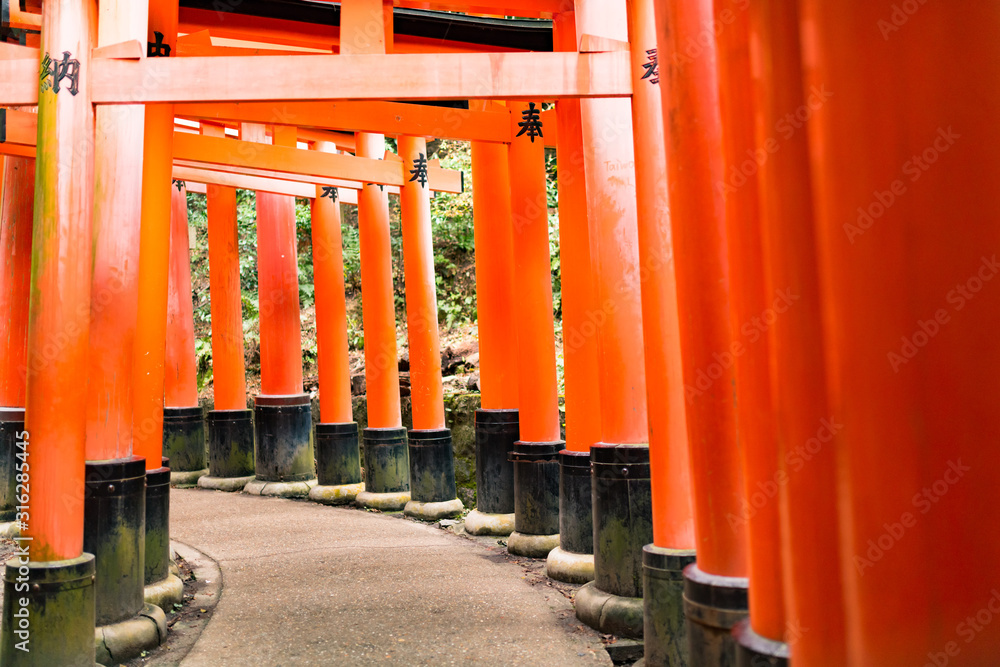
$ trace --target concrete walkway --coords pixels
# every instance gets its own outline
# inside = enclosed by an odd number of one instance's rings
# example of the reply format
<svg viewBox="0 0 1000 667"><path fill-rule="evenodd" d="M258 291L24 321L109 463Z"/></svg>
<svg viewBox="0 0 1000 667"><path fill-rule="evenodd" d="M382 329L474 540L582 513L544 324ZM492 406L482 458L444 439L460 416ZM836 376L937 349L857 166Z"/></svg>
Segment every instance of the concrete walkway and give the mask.
<svg viewBox="0 0 1000 667"><path fill-rule="evenodd" d="M174 489L171 496L171 538L198 549L217 561L222 571L222 593L212 618L181 664L186 666L255 665L277 666L308 665L612 665L597 634L576 622L569 599L554 587L530 584L524 568L508 560L503 550L431 526L384 515L305 502L209 491Z"/></svg>

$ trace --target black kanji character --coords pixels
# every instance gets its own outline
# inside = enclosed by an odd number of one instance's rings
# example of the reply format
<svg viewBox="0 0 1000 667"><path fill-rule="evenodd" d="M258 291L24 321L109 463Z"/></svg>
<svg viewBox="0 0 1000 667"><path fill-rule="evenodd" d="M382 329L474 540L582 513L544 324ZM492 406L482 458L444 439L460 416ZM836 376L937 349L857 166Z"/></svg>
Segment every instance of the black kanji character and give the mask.
<svg viewBox="0 0 1000 667"><path fill-rule="evenodd" d="M419 181L421 186L426 186L428 181L428 163L424 153L418 153L419 157L414 160L414 169L409 170L412 176L409 180L410 182Z"/></svg>
<svg viewBox="0 0 1000 667"><path fill-rule="evenodd" d="M48 90L50 86L54 93L58 94L61 89L61 82L68 78L71 84L67 90L74 96L78 94L79 90L80 62L75 59L70 59L71 53L65 50L61 61L52 60L50 55L46 54L42 61L42 68L41 77L43 90Z"/></svg>
<svg viewBox="0 0 1000 667"><path fill-rule="evenodd" d="M646 70L640 80L650 79L651 84L659 84L658 62L657 49L653 48L646 51L649 62L643 64L643 68Z"/></svg>
<svg viewBox="0 0 1000 667"><path fill-rule="evenodd" d="M326 197L330 198L332 201L336 202L338 199L338 192L336 187L330 186L322 186L321 198Z"/></svg>
<svg viewBox="0 0 1000 667"><path fill-rule="evenodd" d="M533 144L535 137L543 137L542 129L543 124L540 118L540 110L536 106L534 102L530 102L528 108L522 112L523 121L517 124L522 128L517 134L516 137L527 134Z"/></svg>
<svg viewBox="0 0 1000 667"><path fill-rule="evenodd" d="M164 37L163 33L154 31L155 42L148 42L147 57L169 57L171 52L171 46L163 42Z"/></svg>
<svg viewBox="0 0 1000 667"><path fill-rule="evenodd" d="M172 184L176 187L179 192L183 189L182 188L186 186L186 184L183 180L174 179L173 181L172 179Z"/></svg>

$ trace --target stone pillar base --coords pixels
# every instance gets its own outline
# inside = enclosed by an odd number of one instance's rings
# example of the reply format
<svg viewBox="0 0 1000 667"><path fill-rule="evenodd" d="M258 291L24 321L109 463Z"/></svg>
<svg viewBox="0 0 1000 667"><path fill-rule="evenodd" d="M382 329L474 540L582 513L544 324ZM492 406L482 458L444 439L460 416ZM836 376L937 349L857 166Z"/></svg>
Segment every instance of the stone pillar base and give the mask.
<svg viewBox="0 0 1000 667"><path fill-rule="evenodd" d="M177 488L190 488L198 485L200 479L208 474L208 468L194 471L181 471L171 470L170 477L170 485Z"/></svg>
<svg viewBox="0 0 1000 667"><path fill-rule="evenodd" d="M465 518L464 528L467 533L474 535L507 536L514 532L515 513L497 514L482 512L475 508Z"/></svg>
<svg viewBox="0 0 1000 667"><path fill-rule="evenodd" d="M207 475L198 479L197 484L199 488L229 492L238 492L243 490L247 484L255 479L253 475L242 477L215 477Z"/></svg>
<svg viewBox="0 0 1000 667"><path fill-rule="evenodd" d="M514 531L509 535L507 546L508 552L514 555L533 558L546 558L551 551L559 546L559 534L541 535L527 534Z"/></svg>
<svg viewBox="0 0 1000 667"><path fill-rule="evenodd" d="M464 508L464 504L456 498L448 501L438 502L422 502L411 499L404 507L404 514L416 518L427 521L435 521L446 518L450 518L460 515Z"/></svg>
<svg viewBox="0 0 1000 667"><path fill-rule="evenodd" d="M174 605L182 603L183 597L183 583L179 576L171 572L166 578L160 581L149 584L144 587L144 599L147 604L154 605L167 612L171 611Z"/></svg>
<svg viewBox="0 0 1000 667"><path fill-rule="evenodd" d="M308 498L311 489L317 485L317 479L301 481L282 482L274 481L267 481L254 478L252 481L248 482L242 492L251 495L288 498Z"/></svg>
<svg viewBox="0 0 1000 667"><path fill-rule="evenodd" d="M695 550L664 549L648 543L643 550L644 630L645 663L651 667L685 667L688 663L688 643L683 598L684 583L683 569L695 561Z"/></svg>
<svg viewBox="0 0 1000 667"><path fill-rule="evenodd" d="M577 591L574 601L577 618L591 627L603 633L638 639L643 636L643 599L613 595L600 590L592 582L586 584ZM703 663L707 665L716 663Z"/></svg>
<svg viewBox="0 0 1000 667"><path fill-rule="evenodd" d="M363 481L358 483L327 486L323 485L314 486L310 491L308 496L310 500L324 504L331 505L344 505L354 503L358 495L365 489Z"/></svg>
<svg viewBox="0 0 1000 667"><path fill-rule="evenodd" d="M376 493L368 491L363 491L357 495L355 502L359 507L365 508L376 509L382 511L402 511L411 498L409 491L396 492Z"/></svg>
<svg viewBox="0 0 1000 667"><path fill-rule="evenodd" d="M564 550L560 547L556 547L547 555L546 572L550 578L567 583L576 584L584 584L594 579L595 574L594 555L573 552Z"/></svg>
<svg viewBox="0 0 1000 667"><path fill-rule="evenodd" d="M167 631L166 617L164 611L158 606L147 603L136 617L119 622L95 628L96 661L102 665L110 666L117 665L138 656L143 652L157 647L166 639Z"/></svg>

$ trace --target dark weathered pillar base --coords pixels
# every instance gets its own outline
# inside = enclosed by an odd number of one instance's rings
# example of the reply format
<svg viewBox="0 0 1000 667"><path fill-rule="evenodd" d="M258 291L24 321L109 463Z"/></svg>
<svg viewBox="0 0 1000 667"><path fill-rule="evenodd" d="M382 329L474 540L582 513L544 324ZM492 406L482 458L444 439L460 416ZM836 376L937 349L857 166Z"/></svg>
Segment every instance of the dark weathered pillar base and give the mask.
<svg viewBox="0 0 1000 667"><path fill-rule="evenodd" d="M200 405L190 407L165 407L163 426L163 456L170 458L172 474L171 482L177 486L188 486L197 484L197 479L208 472L204 413Z"/></svg>
<svg viewBox="0 0 1000 667"><path fill-rule="evenodd" d="M96 660L100 665L113 666L132 659L158 646L166 639L167 631L166 615L160 607L152 604L145 604L139 613L133 617L116 623L97 627L95 631Z"/></svg>
<svg viewBox="0 0 1000 667"><path fill-rule="evenodd" d="M559 544L559 471L558 454L565 446L564 441L542 442L516 441L510 456L514 466L515 530L508 540L508 550L511 554L536 558L543 558Z"/></svg>
<svg viewBox="0 0 1000 667"><path fill-rule="evenodd" d="M684 582L683 573L684 568L695 562L695 551L668 549L649 544L643 548L644 629L645 661L646 667L688 667L688 644L683 599Z"/></svg>
<svg viewBox="0 0 1000 667"><path fill-rule="evenodd" d="M17 437L24 432L24 408L18 407L0 407L0 525L12 523L16 515L16 476L17 466L20 462L16 455L19 451L18 442L24 442L23 437ZM7 536L11 527L0 527L0 536Z"/></svg>
<svg viewBox="0 0 1000 667"><path fill-rule="evenodd" d="M637 639L643 637L643 598L637 598L613 595L600 590L594 581L581 587L575 595L574 602L577 618L589 626L603 633Z"/></svg>
<svg viewBox="0 0 1000 667"><path fill-rule="evenodd" d="M472 531L467 517L465 529L474 534L509 535L513 530L513 524L508 531L506 519L498 518L514 514L514 470L510 455L514 444L519 438L519 410L502 410L478 409L475 415L477 510L485 519L480 525L473 519L472 526L487 532L476 533Z"/></svg>
<svg viewBox="0 0 1000 667"><path fill-rule="evenodd" d="M96 622L100 627L130 620L142 610L144 603L143 594L145 571L145 520L146 474L144 458L133 456L128 458L86 463L84 514L84 551L94 554L96 571L95 593L96 603Z"/></svg>
<svg viewBox="0 0 1000 667"><path fill-rule="evenodd" d="M562 449L559 453L559 524L560 546L550 552L547 559L546 572L550 578L568 583L582 584L594 579L592 494L590 453Z"/></svg>
<svg viewBox="0 0 1000 667"><path fill-rule="evenodd" d="M366 428L363 433L364 449L364 469L365 491L357 495L356 502L359 506L386 511L401 511L410 499L409 461L406 428Z"/></svg>
<svg viewBox="0 0 1000 667"><path fill-rule="evenodd" d="M207 475L199 479L197 485L202 488L232 492L241 491L255 475L254 452L254 435L253 412L248 409L241 410L212 410L207 413L209 470Z"/></svg>
<svg viewBox="0 0 1000 667"><path fill-rule="evenodd" d="M146 471L145 527L144 570L144 582L146 586L163 581L170 573L169 526L169 510L170 468L165 465L160 468Z"/></svg>
<svg viewBox="0 0 1000 667"><path fill-rule="evenodd" d="M732 631L733 636L737 644L737 667L788 667L790 654L788 644L760 636L751 628L749 619L744 619L735 625Z"/></svg>
<svg viewBox="0 0 1000 667"><path fill-rule="evenodd" d="M5 568L3 610L0 625L0 662L7 667L95 667L95 564L93 555L85 553L76 559L47 562L27 562L22 565L18 557L8 560ZM30 650L25 653L19 646ZM27 580L18 582L19 577Z"/></svg>
<svg viewBox="0 0 1000 667"><path fill-rule="evenodd" d="M727 577L708 574L698 569L697 564L691 564L684 569L684 604L689 650L689 664L696 667L703 665L736 665L736 643L732 635L732 627L748 616L748 580L744 578Z"/></svg>
<svg viewBox="0 0 1000 667"><path fill-rule="evenodd" d="M306 497L316 483L310 397L306 394L283 396L260 395L255 398L256 449L255 454L255 479L244 488L244 492L256 495L273 495L285 497Z"/></svg>
<svg viewBox="0 0 1000 667"><path fill-rule="evenodd" d="M317 424L315 428L315 441L318 485L312 488L308 495L310 499L320 503L332 505L349 504L355 501L358 494L364 490L361 473L358 424L354 422L342 423Z"/></svg>
<svg viewBox="0 0 1000 667"><path fill-rule="evenodd" d="M454 469L454 459L452 438L450 429L439 430L409 430L408 435L408 446L411 500L404 506L404 514L419 519L431 521L458 516L465 506L457 497Z"/></svg>

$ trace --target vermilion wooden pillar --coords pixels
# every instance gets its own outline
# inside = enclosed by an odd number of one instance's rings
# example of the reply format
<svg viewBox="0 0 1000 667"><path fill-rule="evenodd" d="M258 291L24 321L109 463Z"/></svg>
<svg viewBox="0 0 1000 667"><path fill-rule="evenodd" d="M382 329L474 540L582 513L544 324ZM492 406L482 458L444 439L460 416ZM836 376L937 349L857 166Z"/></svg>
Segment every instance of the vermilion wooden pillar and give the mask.
<svg viewBox="0 0 1000 667"><path fill-rule="evenodd" d="M337 189L318 185L312 205L312 242L319 376L320 422L316 426L316 449L318 485L310 491L310 499L329 504L342 504L352 502L363 488L361 473L358 426L353 419L351 386L340 207ZM317 142L314 149L329 152L336 152L335 146L328 142Z"/></svg>
<svg viewBox="0 0 1000 667"><path fill-rule="evenodd" d="M4 268L0 274L0 357L3 361L0 370L0 407L24 409L27 368L27 337L32 238L32 224L34 201L35 159L8 156L4 159L0 208L0 253ZM15 421L23 422L23 414Z"/></svg>
<svg viewBox="0 0 1000 667"><path fill-rule="evenodd" d="M310 397L303 390L295 199L289 196L257 192L257 234L261 345L261 394L255 398L256 478L244 490L256 494L306 497L315 479ZM297 129L289 126L272 126L273 144L293 148L297 145ZM245 124L241 130L247 139L265 143L264 127Z"/></svg>
<svg viewBox="0 0 1000 667"><path fill-rule="evenodd" d="M207 472L205 448L204 415L198 403L197 375L195 356L193 309L191 290L189 234L186 184L174 180L171 198L171 218L166 336L164 370L164 455L169 458L172 471L172 482L180 484L193 484Z"/></svg>
<svg viewBox="0 0 1000 667"><path fill-rule="evenodd" d="M140 241L139 290L133 373L133 422L134 454L145 458L147 471L160 468L163 444L163 402L167 288L168 280L171 198L170 192L173 155L173 106L168 104L146 104L145 119L142 197L142 221ZM177 0L150 0L149 6L148 57L171 57L175 55L177 34L178 10Z"/></svg>
<svg viewBox="0 0 1000 667"><path fill-rule="evenodd" d="M976 665L994 663L1000 643L1000 624L995 622L1000 576L997 488L1000 451L994 445L1000 425L1000 351L993 339L1000 321L998 201L993 188L1000 174L1000 132L990 112L1000 101L1000 89L979 84L1000 75L1000 8L991 2L921 4L852 0L834 7L824 2L800 1L805 80L803 115L810 114L809 132L830 409L837 433L826 446L836 449L847 639L849 665Z"/></svg>
<svg viewBox="0 0 1000 667"><path fill-rule="evenodd" d="M407 325L410 361L411 396L413 412L413 429L408 432L411 488L411 499L404 508L405 514L428 520L434 520L457 515L465 506L457 499L451 431L445 425L438 316L429 191L427 176L427 141L422 137L400 136L398 142L399 155L403 160L404 174L408 176L401 191L402 225L405 271Z"/></svg>
<svg viewBox="0 0 1000 667"><path fill-rule="evenodd" d="M87 493L84 503L84 550L96 556L96 623L113 636L119 623L134 624L144 605L145 563L145 460L133 454L133 384L134 342L137 323L138 277L140 250L144 124L145 114L143 105L101 106L95 110L93 247L94 251L90 317L86 466ZM148 7L142 2L128 4L100 3L97 43L98 47L145 38L148 27ZM135 643L135 653L159 644L159 637L148 636ZM98 658L109 652L102 640ZM104 493L93 493L99 485Z"/></svg>
<svg viewBox="0 0 1000 667"><path fill-rule="evenodd" d="M240 254L237 215L237 194L235 188L208 184L207 189L207 213L210 297L212 320L212 358L214 405L207 415L208 451L209 474L198 479L199 487L229 491L241 490L255 473L253 412L247 407L245 360L240 273ZM225 137L225 127L202 122L201 131L204 136Z"/></svg>
<svg viewBox="0 0 1000 667"><path fill-rule="evenodd" d="M365 344L365 366L367 393L368 427L365 431L365 492L359 495L358 503L380 509L403 509L410 498L409 466L405 431L402 427L401 417L388 203L388 196L379 185L365 184L360 192L358 205ZM345 54L365 54L392 53L391 4L378 0L349 0L342 5L340 33L340 53ZM357 153L359 157L381 159L386 151L382 134L357 133Z"/></svg>
<svg viewBox="0 0 1000 667"><path fill-rule="evenodd" d="M582 141L597 311L589 314L596 327L601 391L602 441L592 449L595 583L582 588L576 599L577 617L602 631L642 637L642 548L653 540L652 530L645 370L631 105L628 99L581 99ZM606 3L595 0L576 1L576 33L628 42L626 3ZM630 534L624 545L619 536L622 529Z"/></svg>
<svg viewBox="0 0 1000 667"><path fill-rule="evenodd" d="M38 128L27 354L25 446L30 488L20 517L29 562L10 561L4 576L5 601L0 638L0 660L6 665L25 664L25 654L33 664L77 665L94 663L94 557L83 553L84 477L87 406L87 358L92 270L93 167L94 113L90 99L91 53L97 6L88 0L53 0L42 7L41 55L50 57L39 80ZM31 629L17 628L18 612L31 614ZM30 639L30 655L16 649L16 643ZM14 589L21 565L22 587Z"/></svg>
<svg viewBox="0 0 1000 667"><path fill-rule="evenodd" d="M514 253L511 226L510 178L507 146L499 143L471 142L476 273L477 325L479 338L481 407L475 414L477 506L466 518L466 529L473 534L509 535L514 529L513 465L508 455L519 436L517 340L513 288Z"/></svg>
<svg viewBox="0 0 1000 667"><path fill-rule="evenodd" d="M746 496L740 514L726 518L729 523L747 526L750 620L737 629L741 650L762 658L787 658L787 646L773 644L761 646L761 638L780 643L786 637L781 565L778 491L783 478L779 474L778 453L771 397L770 354L769 336L760 333L794 305L794 295L779 289L766 289L756 163L767 153L763 145L757 146L755 130L753 74L750 61L750 16L742 0L715 0L716 15L734 16L730 25L718 35L720 103L723 126L725 179L716 186L724 200L730 274L730 321L735 363L735 391L740 450L742 454Z"/></svg>
<svg viewBox="0 0 1000 667"><path fill-rule="evenodd" d="M0 459L0 522L11 522L16 516L16 451L17 434L24 430L25 385L27 372L27 340L35 166L34 159L7 156L3 161L0 182L0 255L3 265L0 275L0 446L3 453Z"/></svg>
<svg viewBox="0 0 1000 667"><path fill-rule="evenodd" d="M552 303L551 266L548 238L548 214L543 139L536 133L540 105L519 102L511 105L512 133L514 137L509 149L510 189L515 267L514 274L514 293L519 297L513 315L517 327L520 440L514 444L515 529L508 542L508 550L518 555L542 558L558 545L559 516L558 501L558 452L564 448L560 431Z"/></svg>
<svg viewBox="0 0 1000 667"><path fill-rule="evenodd" d="M803 79L798 5L767 0L754 4L750 14L760 51L756 144L766 150L759 172L762 233L768 294L786 293L795 296L794 305L778 315L770 329L773 409L780 470L775 480L780 484L778 498L770 497L768 503L780 500L782 518L781 539L788 641L792 663L833 667L847 663L843 615L836 488L837 448L830 442L841 427L829 404L822 326L822 313L807 131L787 123L787 114L809 109ZM752 619L757 615L751 600Z"/></svg>
<svg viewBox="0 0 1000 667"><path fill-rule="evenodd" d="M566 449L560 452L560 546L549 553L546 572L555 579L580 583L593 579L593 526L590 448L601 441L601 391L598 358L598 301L595 289L588 213L580 100L561 100L556 103L558 126L557 166L559 195L560 270L562 298ZM556 49L562 51L577 51L575 15L572 11L555 16L553 28Z"/></svg>
<svg viewBox="0 0 1000 667"><path fill-rule="evenodd" d="M703 36L713 20L711 0L656 0L658 56L665 65L660 68L659 84L663 105L668 187L674 248L687 423L690 447L697 564L685 568L685 604L722 618L722 626L735 622L746 609L747 542L745 526L730 524L727 515L739 516L743 505L743 484L737 439L733 388L735 355L729 321L730 302L724 200L716 185L724 180L719 90L714 41ZM722 659L734 660L734 648L724 631L688 621L688 630L692 664L709 664Z"/></svg>
<svg viewBox="0 0 1000 667"><path fill-rule="evenodd" d="M695 559L695 540L681 354L673 244L670 225L662 108L653 0L631 0L627 3L633 80L632 112L637 204L640 271L650 446L653 542L643 547L644 655L648 665L680 664L688 652L684 626L681 571Z"/></svg>

